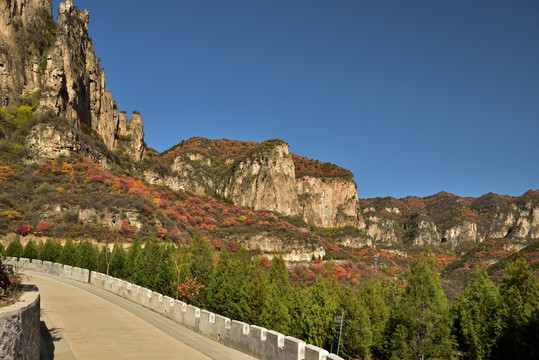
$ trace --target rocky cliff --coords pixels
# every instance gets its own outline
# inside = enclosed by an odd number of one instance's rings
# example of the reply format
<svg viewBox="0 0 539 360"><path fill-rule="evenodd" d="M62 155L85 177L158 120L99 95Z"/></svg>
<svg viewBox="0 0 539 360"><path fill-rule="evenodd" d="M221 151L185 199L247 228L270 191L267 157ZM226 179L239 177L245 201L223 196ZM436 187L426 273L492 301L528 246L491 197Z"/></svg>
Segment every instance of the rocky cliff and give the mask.
<svg viewBox="0 0 539 360"><path fill-rule="evenodd" d="M539 192L531 190L519 197L502 196L490 193L478 198L463 198L444 192L424 198L408 197L403 199L387 198L366 199L360 201L366 224L366 236L370 238L377 244L384 246L391 246L396 244L411 245L435 245L447 243L450 247L454 248L465 243L479 243L491 239L497 240L506 239L512 250L517 250L534 240L539 239Z"/></svg>
<svg viewBox="0 0 539 360"><path fill-rule="evenodd" d="M38 101L38 109L42 111L49 109L59 116L69 119L76 128L87 128L96 132L110 150L123 149L136 161L141 161L145 151L142 119L139 113L133 114L129 122L125 113L120 113L106 85L104 70L99 68L99 61L95 54L92 42L88 35L89 12L76 9L71 0L60 3L58 25L52 17L51 0L0 0L0 6L2 13L0 20L0 66L1 106L16 105L23 96L34 96ZM33 143L47 143L43 136ZM79 146L71 143L71 147Z"/></svg>
<svg viewBox="0 0 539 360"><path fill-rule="evenodd" d="M260 143L225 140L211 140L200 138L194 138L183 142L161 156L161 160L174 171L174 175L159 180L175 189L179 188L201 193L213 193L229 199L238 205L258 210L275 211L288 216L300 216L309 224L325 227L353 226L359 228L365 227L359 210L356 186L351 173L332 164L314 161L291 154L287 144L280 140L270 140ZM146 174L154 183L159 181L154 174Z"/></svg>

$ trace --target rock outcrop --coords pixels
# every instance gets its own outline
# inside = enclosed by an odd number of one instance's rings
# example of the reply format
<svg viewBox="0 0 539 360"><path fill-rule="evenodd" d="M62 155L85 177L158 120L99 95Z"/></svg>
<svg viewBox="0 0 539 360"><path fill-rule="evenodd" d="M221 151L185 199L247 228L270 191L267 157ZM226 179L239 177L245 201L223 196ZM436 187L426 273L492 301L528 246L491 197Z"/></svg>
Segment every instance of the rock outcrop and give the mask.
<svg viewBox="0 0 539 360"><path fill-rule="evenodd" d="M126 152L136 161L141 161L145 151L142 118L139 113L134 113L129 122L125 113L119 113L118 108L106 86L104 70L99 67L99 60L95 54L93 44L88 35L89 12L76 9L71 0L60 3L58 21L56 25L52 16L51 0L0 0L0 6L2 13L0 20L0 64L1 106L16 104L20 97L33 93L39 95L39 110L51 109L56 115L69 119L77 129L84 128L93 130L99 135L110 150L120 149Z"/></svg>
<svg viewBox="0 0 539 360"><path fill-rule="evenodd" d="M325 227L336 227L351 226L362 230L366 226L359 211L356 185L351 174L346 170L343 176L328 175L313 172L315 161L297 157L289 152L288 144L280 140L269 140L262 143L245 142L226 140L211 140L200 138L194 138L183 142L175 148L161 156L161 160L173 170L172 175L161 177L154 173L146 173L146 178L153 183L162 183L174 189L182 189L198 193L215 194L229 199L236 204L258 210L274 211L289 216L300 216L309 224ZM303 161L312 166L309 173L302 172L298 174L298 161ZM327 171L333 171L337 168L333 165Z"/></svg>

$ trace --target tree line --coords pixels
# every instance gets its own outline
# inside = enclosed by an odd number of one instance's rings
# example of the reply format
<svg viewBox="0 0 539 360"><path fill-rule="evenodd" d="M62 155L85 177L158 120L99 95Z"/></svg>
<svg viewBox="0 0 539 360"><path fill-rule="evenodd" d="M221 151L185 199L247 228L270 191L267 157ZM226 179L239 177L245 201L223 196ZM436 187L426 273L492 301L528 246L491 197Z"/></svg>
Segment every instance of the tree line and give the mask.
<svg viewBox="0 0 539 360"><path fill-rule="evenodd" d="M504 359L508 358L539 359L539 282L527 262L521 257L510 263L499 285L494 284L483 267L476 269L473 278L450 306L442 289L432 254L428 250L414 261L408 274L398 279L373 282L367 281L358 286L339 283L331 267L308 285L291 283L283 256L275 256L270 263L248 252L245 248L214 251L203 236L197 233L189 246L158 242L156 238L149 239L144 246L136 238L127 251L120 243L100 248L89 241L74 242L68 238L63 246L59 241L50 239L38 244L31 239L24 247L16 237L5 250L0 246L5 256L32 258L85 268L123 279L236 320L258 325L292 336L339 354L347 359ZM343 314L342 331L336 329L334 320L336 314Z"/></svg>

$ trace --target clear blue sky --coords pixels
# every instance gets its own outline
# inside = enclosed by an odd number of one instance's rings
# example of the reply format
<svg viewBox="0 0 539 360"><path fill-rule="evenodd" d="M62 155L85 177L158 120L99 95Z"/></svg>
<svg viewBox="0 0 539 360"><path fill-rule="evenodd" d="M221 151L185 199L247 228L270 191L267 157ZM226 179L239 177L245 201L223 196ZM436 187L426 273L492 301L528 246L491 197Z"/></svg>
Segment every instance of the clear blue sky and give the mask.
<svg viewBox="0 0 539 360"><path fill-rule="evenodd" d="M257 141L273 138L285 139L295 154L335 163L354 172L360 198L383 196L427 196L443 190L462 196L477 196L490 192L517 196L529 189L539 189L539 0L442 1L280 0L102 1L74 0L78 8L90 10L90 34L106 74L107 84L121 110L142 112L147 144L160 152L192 136ZM59 2L53 0L55 14Z"/></svg>

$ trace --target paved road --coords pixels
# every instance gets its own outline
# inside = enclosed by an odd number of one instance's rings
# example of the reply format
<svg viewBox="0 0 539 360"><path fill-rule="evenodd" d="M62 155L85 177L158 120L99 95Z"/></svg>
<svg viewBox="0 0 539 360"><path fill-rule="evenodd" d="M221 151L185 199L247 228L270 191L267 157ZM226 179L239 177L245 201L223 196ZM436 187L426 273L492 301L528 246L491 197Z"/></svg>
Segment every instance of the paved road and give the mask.
<svg viewBox="0 0 539 360"><path fill-rule="evenodd" d="M41 296L43 348L42 358L67 359L184 359L241 359L250 360L254 358L218 343L179 325L161 315L104 290L82 283L46 274L27 271L30 281L38 286Z"/></svg>

